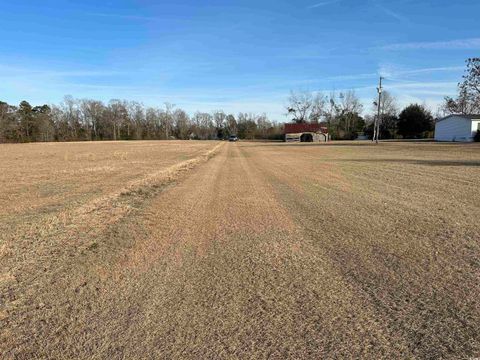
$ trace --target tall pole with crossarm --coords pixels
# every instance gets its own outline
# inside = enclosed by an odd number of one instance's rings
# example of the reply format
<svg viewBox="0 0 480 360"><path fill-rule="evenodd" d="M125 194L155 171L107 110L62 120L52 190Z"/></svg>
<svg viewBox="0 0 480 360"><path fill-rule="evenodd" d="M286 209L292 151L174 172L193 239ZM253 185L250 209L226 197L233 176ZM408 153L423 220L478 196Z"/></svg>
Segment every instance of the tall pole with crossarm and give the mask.
<svg viewBox="0 0 480 360"><path fill-rule="evenodd" d="M381 107L382 87L382 82L383 78L381 76L379 82L379 86L377 89L378 95L377 114L377 118L374 127L375 127L374 132L375 142L378 144L380 128L381 114Z"/></svg>

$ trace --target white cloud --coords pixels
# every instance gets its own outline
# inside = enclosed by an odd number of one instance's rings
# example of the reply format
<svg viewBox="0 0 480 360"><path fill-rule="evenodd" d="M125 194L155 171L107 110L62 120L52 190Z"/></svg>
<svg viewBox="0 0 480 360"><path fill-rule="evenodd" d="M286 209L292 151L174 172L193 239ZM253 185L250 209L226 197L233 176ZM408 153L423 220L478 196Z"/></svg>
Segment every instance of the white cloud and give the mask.
<svg viewBox="0 0 480 360"><path fill-rule="evenodd" d="M440 72L455 72L464 70L464 66L453 66L449 67L437 67L418 69L401 71L400 74L403 75L409 75L425 73Z"/></svg>
<svg viewBox="0 0 480 360"><path fill-rule="evenodd" d="M392 79L397 78L404 76L413 75L425 74L437 72L457 72L462 71L465 67L457 66L435 67L415 69L402 69L397 66L389 64L384 64L379 67L378 73L384 77Z"/></svg>
<svg viewBox="0 0 480 360"><path fill-rule="evenodd" d="M410 69L408 70L400 69L396 66L392 65L382 65L377 72L367 73L340 75L333 76L326 78L326 80L341 81L359 80L368 79L373 79L382 76L385 78L394 79L398 81L402 81L399 78L402 76L425 74L436 72L456 72L461 71L465 68L460 66L440 67L436 67L416 69Z"/></svg>
<svg viewBox="0 0 480 360"><path fill-rule="evenodd" d="M328 1L323 1L315 4L306 8L311 9L312 9L321 7L332 4L340 2L342 0L326 0Z"/></svg>
<svg viewBox="0 0 480 360"><path fill-rule="evenodd" d="M382 5L378 4L377 3L377 7L380 8L383 12L401 22L407 22L408 20L407 18L392 10Z"/></svg>
<svg viewBox="0 0 480 360"><path fill-rule="evenodd" d="M162 20L158 17L153 17L138 15L127 15L111 13L86 13L86 15L98 17L105 17L122 19L133 20L155 21L157 21Z"/></svg>
<svg viewBox="0 0 480 360"><path fill-rule="evenodd" d="M6 65L0 64L0 76L4 77L17 76L34 76L57 77L98 77L118 75L123 74L119 71L91 70L88 69L84 70L75 70L57 71L46 69L40 69L28 68Z"/></svg>
<svg viewBox="0 0 480 360"><path fill-rule="evenodd" d="M340 75L329 77L328 76L327 80L337 80L341 81L356 80L367 79L374 78L378 77L378 73L361 73L359 74L344 75Z"/></svg>
<svg viewBox="0 0 480 360"><path fill-rule="evenodd" d="M446 41L424 42L415 42L394 44L383 46L382 49L387 50L415 50L419 49L430 50L440 50L473 49L480 49L480 38L471 38L467 39L462 39Z"/></svg>
<svg viewBox="0 0 480 360"><path fill-rule="evenodd" d="M424 93L428 92L432 94L436 94L440 93L448 96L451 91L455 91L457 87L457 83L453 81L435 81L433 82L405 82L397 84L390 84L386 86L391 89L400 89L404 90L408 92L420 92Z"/></svg>

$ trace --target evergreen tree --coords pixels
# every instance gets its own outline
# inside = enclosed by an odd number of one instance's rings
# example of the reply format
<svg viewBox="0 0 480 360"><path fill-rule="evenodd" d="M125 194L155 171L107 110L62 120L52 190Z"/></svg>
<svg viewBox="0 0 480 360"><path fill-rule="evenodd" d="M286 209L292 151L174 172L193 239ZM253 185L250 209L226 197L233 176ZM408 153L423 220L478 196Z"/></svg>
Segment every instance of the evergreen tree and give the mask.
<svg viewBox="0 0 480 360"><path fill-rule="evenodd" d="M420 138L425 137L426 133L433 130L434 126L433 116L425 107L418 104L412 104L407 107L400 113L397 125L398 127L398 133L405 138Z"/></svg>

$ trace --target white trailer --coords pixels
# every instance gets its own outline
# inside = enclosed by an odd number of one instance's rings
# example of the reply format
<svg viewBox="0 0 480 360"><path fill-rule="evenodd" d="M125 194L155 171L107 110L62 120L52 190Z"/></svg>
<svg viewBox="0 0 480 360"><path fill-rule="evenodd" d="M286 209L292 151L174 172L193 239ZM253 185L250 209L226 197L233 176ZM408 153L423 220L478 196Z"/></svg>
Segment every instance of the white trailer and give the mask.
<svg viewBox="0 0 480 360"><path fill-rule="evenodd" d="M450 115L437 121L435 127L435 140L438 141L469 142L473 141L476 132L480 130L480 115Z"/></svg>

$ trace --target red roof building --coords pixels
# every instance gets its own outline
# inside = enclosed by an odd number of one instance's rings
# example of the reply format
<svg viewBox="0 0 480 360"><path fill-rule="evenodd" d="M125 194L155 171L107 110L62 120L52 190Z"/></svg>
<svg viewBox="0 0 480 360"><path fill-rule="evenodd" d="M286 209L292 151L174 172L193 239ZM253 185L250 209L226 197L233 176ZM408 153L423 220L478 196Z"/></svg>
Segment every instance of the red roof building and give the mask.
<svg viewBox="0 0 480 360"><path fill-rule="evenodd" d="M284 126L284 133L287 134L310 133L317 133L328 134L328 128L327 128L325 123L286 123Z"/></svg>

